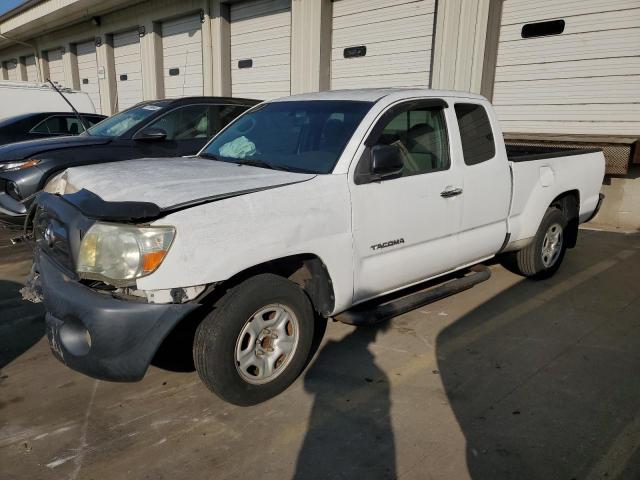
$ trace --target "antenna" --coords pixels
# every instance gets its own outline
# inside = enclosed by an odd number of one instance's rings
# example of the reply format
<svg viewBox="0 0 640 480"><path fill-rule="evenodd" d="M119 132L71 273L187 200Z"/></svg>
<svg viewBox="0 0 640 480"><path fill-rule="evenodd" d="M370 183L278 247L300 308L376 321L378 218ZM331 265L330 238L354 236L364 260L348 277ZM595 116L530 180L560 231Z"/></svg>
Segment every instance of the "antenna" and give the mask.
<svg viewBox="0 0 640 480"><path fill-rule="evenodd" d="M70 107L75 114L79 121L84 127L86 133L90 136L90 133L88 132L89 126L81 116L73 105L60 91L52 81L48 78L47 80L55 91L59 94Z"/></svg>

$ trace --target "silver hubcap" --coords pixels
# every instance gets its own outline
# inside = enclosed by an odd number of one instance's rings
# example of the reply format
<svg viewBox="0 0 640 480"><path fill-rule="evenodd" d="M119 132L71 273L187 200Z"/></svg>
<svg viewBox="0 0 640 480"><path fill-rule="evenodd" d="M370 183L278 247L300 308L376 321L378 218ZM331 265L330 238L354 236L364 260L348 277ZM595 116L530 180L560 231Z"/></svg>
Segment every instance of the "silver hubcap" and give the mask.
<svg viewBox="0 0 640 480"><path fill-rule="evenodd" d="M246 323L237 339L235 351L235 360L237 371L246 382L254 384L262 384L270 382L284 371L287 367L295 353L298 344L299 334L298 319L291 309L281 304L273 304L264 307L256 312Z"/></svg>
<svg viewBox="0 0 640 480"><path fill-rule="evenodd" d="M551 225L547 231L543 240L541 256L543 264L546 268L553 266L559 258L562 248L563 237L562 228L558 223Z"/></svg>

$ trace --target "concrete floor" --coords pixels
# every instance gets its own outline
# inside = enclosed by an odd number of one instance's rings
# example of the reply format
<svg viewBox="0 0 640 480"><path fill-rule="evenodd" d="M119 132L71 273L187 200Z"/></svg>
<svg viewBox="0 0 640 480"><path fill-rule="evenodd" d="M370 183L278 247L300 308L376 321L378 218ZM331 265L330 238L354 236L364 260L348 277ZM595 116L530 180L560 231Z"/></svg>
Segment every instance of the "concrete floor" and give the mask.
<svg viewBox="0 0 640 480"><path fill-rule="evenodd" d="M471 290L404 315L379 328L355 328L332 322L317 357L302 377L286 393L257 407L241 408L225 404L207 391L194 373L169 372L152 367L143 382L132 384L104 383L72 372L53 358L44 339L40 308L20 302L17 291L30 266L28 251L5 247L7 235L0 232L0 473L1 479L291 479L370 479L385 478L422 479L639 479L640 469L640 236L582 230L578 248L569 252L557 277L543 282L525 281L498 265L492 265L493 278Z"/></svg>

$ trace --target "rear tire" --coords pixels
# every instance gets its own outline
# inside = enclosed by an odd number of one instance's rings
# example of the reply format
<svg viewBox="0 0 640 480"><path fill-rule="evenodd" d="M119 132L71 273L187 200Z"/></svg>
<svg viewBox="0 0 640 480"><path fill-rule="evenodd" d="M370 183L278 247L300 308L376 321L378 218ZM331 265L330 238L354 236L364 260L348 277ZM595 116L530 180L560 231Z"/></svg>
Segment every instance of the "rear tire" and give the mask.
<svg viewBox="0 0 640 480"><path fill-rule="evenodd" d="M214 308L200 324L195 334L193 352L195 367L203 383L220 398L236 405L246 406L260 403L281 393L297 378L307 363L314 338L314 311L306 294L298 285L282 277L271 274L260 274L245 281L231 289L215 304Z"/></svg>
<svg viewBox="0 0 640 480"><path fill-rule="evenodd" d="M568 222L566 217L562 211L554 207L550 207L546 211L533 241L525 248L515 253L515 261L518 273L524 276L538 280L549 278L557 272L563 260L566 250L566 229Z"/></svg>

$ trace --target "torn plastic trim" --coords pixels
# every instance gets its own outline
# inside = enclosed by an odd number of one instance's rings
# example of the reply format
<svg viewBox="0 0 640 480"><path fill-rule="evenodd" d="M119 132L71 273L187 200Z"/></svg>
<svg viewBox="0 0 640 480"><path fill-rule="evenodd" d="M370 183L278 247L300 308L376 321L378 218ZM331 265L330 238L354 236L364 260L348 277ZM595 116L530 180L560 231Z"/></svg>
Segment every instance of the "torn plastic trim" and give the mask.
<svg viewBox="0 0 640 480"><path fill-rule="evenodd" d="M199 198L162 208L151 202L126 201L118 202L105 201L99 196L85 189L58 197L74 206L84 215L95 220L138 223L153 221L170 214L197 206L222 200L310 181L316 177L315 175L309 178L292 182L230 192ZM49 196L55 195L45 192L39 192L36 202L40 204Z"/></svg>

